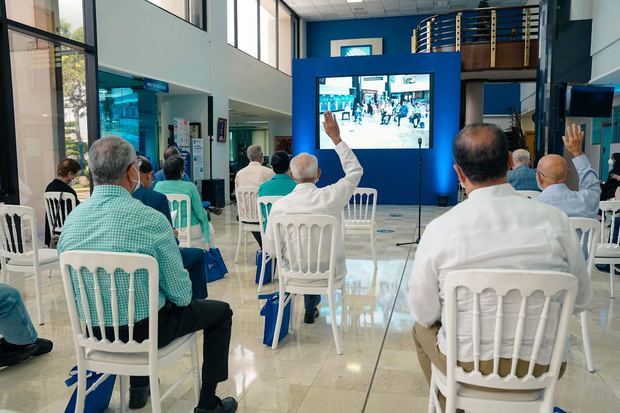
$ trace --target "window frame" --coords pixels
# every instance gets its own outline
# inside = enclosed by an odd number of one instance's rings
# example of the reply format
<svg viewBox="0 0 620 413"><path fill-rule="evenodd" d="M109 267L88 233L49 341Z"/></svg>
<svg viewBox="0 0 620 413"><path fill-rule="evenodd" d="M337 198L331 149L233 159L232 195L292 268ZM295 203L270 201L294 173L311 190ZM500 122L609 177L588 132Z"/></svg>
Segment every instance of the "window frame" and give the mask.
<svg viewBox="0 0 620 413"><path fill-rule="evenodd" d="M191 0L184 0L184 11L185 17L181 17L176 14L157 4L156 4L149 0L143 0L145 1L153 6L158 8L171 15L201 30L208 32L207 9L207 0L194 0L202 2L202 26L196 25L190 21L190 9L191 11L190 2Z"/></svg>
<svg viewBox="0 0 620 413"><path fill-rule="evenodd" d="M85 60L85 75L88 116L87 120L88 140L89 147L100 137L99 128L99 103L97 89L98 79L97 72L96 11L95 0L82 0L82 8L84 15L84 43L16 21L9 19L6 12L6 0L0 0L0 147L7 150L0 151L0 201L9 204L20 204L19 185L13 90L9 40L9 31L15 32L48 42L55 47L67 47L84 54ZM63 142L59 147L59 155L64 158L64 116L59 125L63 132L57 138ZM56 77L62 77L61 68L56 68Z"/></svg>
<svg viewBox="0 0 620 413"><path fill-rule="evenodd" d="M300 18L290 6L284 0L275 0L276 6L276 34L275 38L276 56L276 65L274 66L262 60L261 41L261 26L260 22L261 16L261 1L257 0L257 31L256 35L257 47L257 58L239 48L238 45L239 36L238 13L238 0L232 0L234 17L233 21L234 25L234 44L231 44L227 35L227 41L229 45L259 61L289 76L293 75L283 71L280 67L280 29L279 24L280 10L282 5L290 12L291 20L291 32L296 37L291 40L291 60L299 58L300 44ZM227 6L227 14L229 11Z"/></svg>

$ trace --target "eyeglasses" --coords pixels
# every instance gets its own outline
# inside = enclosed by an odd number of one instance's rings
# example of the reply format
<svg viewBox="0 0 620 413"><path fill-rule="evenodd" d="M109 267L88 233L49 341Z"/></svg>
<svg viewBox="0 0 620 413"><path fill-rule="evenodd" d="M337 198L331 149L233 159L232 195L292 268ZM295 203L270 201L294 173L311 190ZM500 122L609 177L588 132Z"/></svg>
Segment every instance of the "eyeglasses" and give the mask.
<svg viewBox="0 0 620 413"><path fill-rule="evenodd" d="M536 172L540 174L541 176L546 177L546 176L543 172L538 169L536 169Z"/></svg>

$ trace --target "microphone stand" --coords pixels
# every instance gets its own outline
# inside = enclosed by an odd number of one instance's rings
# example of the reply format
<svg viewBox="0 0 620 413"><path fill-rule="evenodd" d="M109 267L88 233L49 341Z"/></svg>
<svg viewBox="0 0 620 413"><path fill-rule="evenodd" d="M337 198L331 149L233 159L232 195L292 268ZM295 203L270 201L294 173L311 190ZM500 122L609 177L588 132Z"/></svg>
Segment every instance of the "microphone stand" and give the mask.
<svg viewBox="0 0 620 413"><path fill-rule="evenodd" d="M413 245L419 244L421 237L421 229L422 195L422 184L423 162L422 153L421 148L422 142L422 138L418 138L419 160L418 165L419 169L418 188L418 215L417 232L418 234L416 240L412 242L397 243L396 246Z"/></svg>

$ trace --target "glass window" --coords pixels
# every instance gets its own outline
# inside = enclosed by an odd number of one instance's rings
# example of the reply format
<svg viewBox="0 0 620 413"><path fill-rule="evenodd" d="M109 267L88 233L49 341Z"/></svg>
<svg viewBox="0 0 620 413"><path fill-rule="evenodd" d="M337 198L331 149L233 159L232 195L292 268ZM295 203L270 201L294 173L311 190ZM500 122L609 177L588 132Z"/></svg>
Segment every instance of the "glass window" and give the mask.
<svg viewBox="0 0 620 413"><path fill-rule="evenodd" d="M147 0L150 2L171 13L185 20L186 20L186 0Z"/></svg>
<svg viewBox="0 0 620 413"><path fill-rule="evenodd" d="M230 45L236 46L235 41L235 0L227 0L227 40Z"/></svg>
<svg viewBox="0 0 620 413"><path fill-rule="evenodd" d="M203 0L190 0L189 5L189 22L194 25L198 27L202 28L206 30L206 23L204 20L205 15L204 14L204 7L205 5Z"/></svg>
<svg viewBox="0 0 620 413"><path fill-rule="evenodd" d="M80 0L5 0L7 17L12 20L52 33L59 34L77 41L83 42L84 38L83 27L84 23L83 8L83 2Z"/></svg>
<svg viewBox="0 0 620 413"><path fill-rule="evenodd" d="M237 47L247 53L256 58L258 58L258 46L257 37L258 31L257 4L257 0L237 0L237 30L238 42Z"/></svg>
<svg viewBox="0 0 620 413"><path fill-rule="evenodd" d="M279 69L285 73L291 74L293 42L293 36L292 13L287 7L280 3L278 18L279 36Z"/></svg>
<svg viewBox="0 0 620 413"><path fill-rule="evenodd" d="M276 68L277 60L276 23L276 0L260 0L260 57L262 61Z"/></svg>
<svg viewBox="0 0 620 413"><path fill-rule="evenodd" d="M76 159L81 162L85 162L87 149L88 135L86 105L85 54L69 49L33 37L9 30L9 41L12 81L20 203L34 208L39 222L38 228L41 236L44 229L44 207L42 194L47 186L56 176L56 167L63 153ZM84 198L89 196L89 181L84 176L77 185L78 198Z"/></svg>

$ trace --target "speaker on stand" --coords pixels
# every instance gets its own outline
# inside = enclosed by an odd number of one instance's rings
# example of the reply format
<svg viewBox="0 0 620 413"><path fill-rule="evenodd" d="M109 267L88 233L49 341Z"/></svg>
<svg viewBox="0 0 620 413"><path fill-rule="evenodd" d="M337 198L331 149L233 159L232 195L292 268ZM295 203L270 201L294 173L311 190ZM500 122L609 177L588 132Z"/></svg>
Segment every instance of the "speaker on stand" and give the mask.
<svg viewBox="0 0 620 413"><path fill-rule="evenodd" d="M225 184L224 179L213 179L213 133L214 129L213 114L213 96L208 96L208 111L207 134L209 141L209 179L203 180L202 185L202 199L210 202L213 207L222 208L225 206Z"/></svg>

